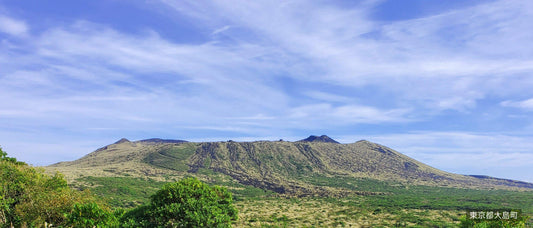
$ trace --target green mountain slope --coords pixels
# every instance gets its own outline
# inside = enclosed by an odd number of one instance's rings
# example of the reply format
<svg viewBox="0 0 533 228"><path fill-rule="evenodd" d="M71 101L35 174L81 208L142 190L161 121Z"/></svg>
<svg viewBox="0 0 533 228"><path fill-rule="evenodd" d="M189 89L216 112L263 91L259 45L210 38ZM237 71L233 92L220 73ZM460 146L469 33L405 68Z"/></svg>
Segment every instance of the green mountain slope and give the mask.
<svg viewBox="0 0 533 228"><path fill-rule="evenodd" d="M237 142L232 141L222 142L204 142L198 143L175 140L150 139L132 142L124 139L95 151L75 161L58 163L45 168L50 172L57 171L63 172L70 180L76 180L84 176L108 177L113 176L149 177L156 180L165 180L187 176L196 176L202 179L213 182L220 181L236 183L290 195L305 196L315 195L322 196L357 194L380 194L380 192L362 188L358 188L357 184L350 184L349 180L366 179L384 181L404 185L418 185L484 189L515 189L522 190L533 189L533 184L524 182L476 176L468 176L448 173L426 165L387 147L367 141L360 141L349 144L340 144L326 136L308 138L297 142L277 141ZM337 183L338 179L347 179L346 183Z"/></svg>

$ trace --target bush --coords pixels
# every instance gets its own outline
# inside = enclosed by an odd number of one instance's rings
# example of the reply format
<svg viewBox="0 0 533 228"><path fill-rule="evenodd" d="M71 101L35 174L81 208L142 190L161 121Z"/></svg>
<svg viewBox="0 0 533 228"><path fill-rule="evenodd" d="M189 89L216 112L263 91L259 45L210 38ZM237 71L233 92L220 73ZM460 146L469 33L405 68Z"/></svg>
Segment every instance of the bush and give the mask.
<svg viewBox="0 0 533 228"><path fill-rule="evenodd" d="M66 215L67 219L67 225L74 227L118 227L118 221L113 213L103 208L99 205L93 202L88 203L83 204L79 203L74 204L71 212Z"/></svg>
<svg viewBox="0 0 533 228"><path fill-rule="evenodd" d="M93 195L87 191L79 191L69 188L65 179L59 172L52 176L46 175L43 172L13 158L9 158L0 148L0 227L40 227L46 224L51 224L55 227L62 226L70 226L81 227L77 225L77 219L73 219L72 213L77 213L77 218L81 219L88 224L97 224L103 226L108 226L113 219L114 216L108 208L99 203ZM103 214L108 214L109 216L104 216L105 221L101 223ZM87 212L91 212L91 208L94 209L92 214ZM93 213L100 213L97 216Z"/></svg>
<svg viewBox="0 0 533 228"><path fill-rule="evenodd" d="M224 188L217 186L212 187L194 178L187 178L175 183L170 183L165 185L151 197L151 204L136 208L128 212L123 218L123 223L129 226L156 227L229 227L232 221L237 220L237 211L232 204L232 195Z"/></svg>
<svg viewBox="0 0 533 228"><path fill-rule="evenodd" d="M469 228L469 227L480 228L518 228L529 227L526 222L529 220L529 216L521 216L517 219L500 220L478 220L468 219L467 216L462 216L460 219L460 227Z"/></svg>

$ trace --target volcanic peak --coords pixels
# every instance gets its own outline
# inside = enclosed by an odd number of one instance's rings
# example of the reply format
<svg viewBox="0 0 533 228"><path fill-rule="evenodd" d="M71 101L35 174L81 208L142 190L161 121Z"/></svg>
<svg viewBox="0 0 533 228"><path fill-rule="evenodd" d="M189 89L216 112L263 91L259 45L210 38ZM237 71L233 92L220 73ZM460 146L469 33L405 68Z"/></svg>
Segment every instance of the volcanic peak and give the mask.
<svg viewBox="0 0 533 228"><path fill-rule="evenodd" d="M334 140L326 135L317 136L313 135L312 135L307 138L299 141L310 142L318 142L333 143L340 144L340 143Z"/></svg>

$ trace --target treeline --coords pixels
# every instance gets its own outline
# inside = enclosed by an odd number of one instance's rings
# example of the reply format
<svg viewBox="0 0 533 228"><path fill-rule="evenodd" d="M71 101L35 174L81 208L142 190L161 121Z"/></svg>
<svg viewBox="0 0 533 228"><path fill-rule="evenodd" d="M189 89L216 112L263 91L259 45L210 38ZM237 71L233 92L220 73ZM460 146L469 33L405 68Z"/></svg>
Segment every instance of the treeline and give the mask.
<svg viewBox="0 0 533 228"><path fill-rule="evenodd" d="M43 170L32 167L25 163L9 157L0 147L0 227L229 227L237 218L237 211L233 205L232 196L224 187L210 186L194 178L187 178L175 183L170 183L165 185L151 197L150 203L126 211L122 209L113 209L100 199L87 190L81 191L69 187L64 177L59 172L52 176L44 174Z"/></svg>

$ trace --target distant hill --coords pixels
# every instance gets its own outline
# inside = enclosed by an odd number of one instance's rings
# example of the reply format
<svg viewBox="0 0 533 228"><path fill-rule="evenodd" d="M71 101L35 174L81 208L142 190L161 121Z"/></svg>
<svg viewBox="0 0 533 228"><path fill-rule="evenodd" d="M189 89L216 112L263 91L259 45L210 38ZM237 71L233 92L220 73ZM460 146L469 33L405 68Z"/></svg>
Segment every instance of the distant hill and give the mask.
<svg viewBox="0 0 533 228"><path fill-rule="evenodd" d="M317 136L312 135L307 138L299 141L306 142L320 142L331 143L335 143L339 144L340 143L332 139L326 135L318 136Z"/></svg>
<svg viewBox="0 0 533 228"><path fill-rule="evenodd" d="M471 176L448 173L429 166L382 145L363 140L348 144L341 144L325 135L320 136L312 136L296 142L276 141L236 142L232 141L222 142L189 142L182 140L149 139L132 142L126 139L122 139L113 144L101 148L75 161L58 163L44 168L51 172L60 170L71 180L84 176L135 176L162 179L172 176L196 176L204 179L233 181L284 194L301 196L316 195L378 194L377 192L366 192L323 183L342 178L364 178L408 185L420 185L483 189L533 189L532 183L480 176Z"/></svg>

